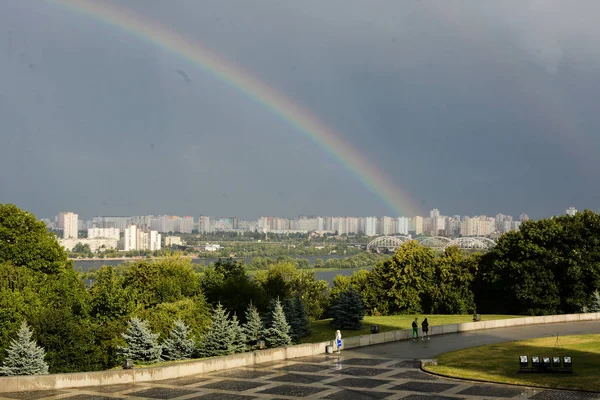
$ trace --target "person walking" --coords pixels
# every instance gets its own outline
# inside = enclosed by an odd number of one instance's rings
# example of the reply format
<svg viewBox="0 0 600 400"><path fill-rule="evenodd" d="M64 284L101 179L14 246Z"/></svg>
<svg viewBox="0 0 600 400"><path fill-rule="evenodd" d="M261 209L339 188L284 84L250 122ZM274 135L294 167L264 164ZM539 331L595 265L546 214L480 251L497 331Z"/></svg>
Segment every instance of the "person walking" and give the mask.
<svg viewBox="0 0 600 400"><path fill-rule="evenodd" d="M429 319L425 318L421 325L422 325L422 335L421 340L424 340L425 336L427 337L427 340L429 340L429 334L428 336L429 326L428 320Z"/></svg>
<svg viewBox="0 0 600 400"><path fill-rule="evenodd" d="M415 341L415 335L418 341L418 320L419 319L415 318L412 324L412 340Z"/></svg>
<svg viewBox="0 0 600 400"><path fill-rule="evenodd" d="M337 352L339 355L342 345L342 336L340 330L336 330L336 339L335 337L337 348Z"/></svg>

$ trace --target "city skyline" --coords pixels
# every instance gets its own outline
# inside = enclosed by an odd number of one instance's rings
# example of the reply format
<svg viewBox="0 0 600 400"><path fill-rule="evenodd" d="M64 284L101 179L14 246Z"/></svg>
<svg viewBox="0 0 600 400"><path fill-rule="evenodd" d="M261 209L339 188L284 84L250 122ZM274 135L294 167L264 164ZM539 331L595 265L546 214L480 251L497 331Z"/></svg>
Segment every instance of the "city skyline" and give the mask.
<svg viewBox="0 0 600 400"><path fill-rule="evenodd" d="M499 213L494 216L482 215L463 216L459 215L444 215L438 208L431 209L428 216L401 217L377 216L358 217L354 216L298 216L294 218L263 216L255 220L244 220L234 216L220 217L199 216L196 220L194 216L154 215L120 216L96 216L89 220L78 219L78 215L71 212L60 212L53 220L43 219L48 228L63 230L63 239L77 239L77 229L73 237L72 230L73 222L66 222L73 219L79 230L87 231L90 238L114 239L121 232L125 232L131 228L138 229L142 232L169 233L180 233L232 231L245 232L251 231L285 233L297 233L326 232L342 234L388 235L395 234L407 235L411 234L437 236L481 236L485 237L519 230L521 223L531 219L527 214L521 213L518 217ZM580 211L571 206L564 210L564 215L573 216Z"/></svg>

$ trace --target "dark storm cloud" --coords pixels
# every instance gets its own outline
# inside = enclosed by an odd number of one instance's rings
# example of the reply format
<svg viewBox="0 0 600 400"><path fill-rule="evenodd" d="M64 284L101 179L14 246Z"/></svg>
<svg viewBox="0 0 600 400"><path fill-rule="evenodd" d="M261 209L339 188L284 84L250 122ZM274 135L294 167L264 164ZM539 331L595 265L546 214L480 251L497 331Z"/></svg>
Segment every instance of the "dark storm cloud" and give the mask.
<svg viewBox="0 0 600 400"><path fill-rule="evenodd" d="M416 200L449 214L504 213L540 216L560 212L568 206L597 208L598 127L599 73L598 29L593 18L600 10L597 2L578 2L577 7L554 1L466 2L388 1L352 2L345 1L248 2L128 0L119 2L203 44L302 105L368 155ZM0 170L1 202L13 202L43 217L71 209L87 217L98 214L237 214L248 218L263 215L385 215L391 212L348 172L295 128L190 62L104 24L46 3L34 9L17 0L0 4L0 117L1 125Z"/></svg>

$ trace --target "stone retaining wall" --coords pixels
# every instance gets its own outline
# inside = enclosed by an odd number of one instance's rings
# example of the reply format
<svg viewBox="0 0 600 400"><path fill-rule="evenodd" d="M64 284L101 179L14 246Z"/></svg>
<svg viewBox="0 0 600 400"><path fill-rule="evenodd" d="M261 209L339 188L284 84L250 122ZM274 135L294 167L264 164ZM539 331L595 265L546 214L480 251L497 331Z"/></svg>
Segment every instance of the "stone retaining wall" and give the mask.
<svg viewBox="0 0 600 400"><path fill-rule="evenodd" d="M0 377L0 392L11 392L111 385L118 384L147 382L182 377L228 369L247 366L265 362L276 361L325 354L326 346L332 344L332 341L318 343L302 344L281 348L269 349L218 357L183 362L161 367L136 368L128 370L119 370L28 376ZM519 326L527 325L600 320L600 313L577 314L531 317L462 323L430 327L430 335L440 335L459 332ZM344 349L349 349L382 343L410 339L412 330L408 329L383 332L377 334L373 334L344 338Z"/></svg>

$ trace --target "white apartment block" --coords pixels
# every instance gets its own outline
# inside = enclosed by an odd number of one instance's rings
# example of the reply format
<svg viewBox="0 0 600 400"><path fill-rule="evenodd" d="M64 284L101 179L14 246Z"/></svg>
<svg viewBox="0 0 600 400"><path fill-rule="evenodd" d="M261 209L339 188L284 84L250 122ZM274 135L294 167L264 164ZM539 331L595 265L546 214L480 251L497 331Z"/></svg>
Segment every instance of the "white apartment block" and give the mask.
<svg viewBox="0 0 600 400"><path fill-rule="evenodd" d="M63 239L74 239L78 238L78 215L71 212L62 213L63 224ZM59 219L60 222L60 216Z"/></svg>
<svg viewBox="0 0 600 400"><path fill-rule="evenodd" d="M136 225L132 225L125 229L124 238L124 250L126 251L137 250L138 246L137 242L138 240L138 229Z"/></svg>
<svg viewBox="0 0 600 400"><path fill-rule="evenodd" d="M176 236L168 236L166 237L165 238L165 247L168 247L174 245L182 245L182 241L180 237Z"/></svg>
<svg viewBox="0 0 600 400"><path fill-rule="evenodd" d="M124 243L124 251L139 250L146 250L155 251L161 249L161 235L156 231L145 231L141 230L135 225L131 225L125 230Z"/></svg>
<svg viewBox="0 0 600 400"><path fill-rule="evenodd" d="M120 238L120 230L117 228L89 228L88 231L88 238L91 239L99 238L119 240Z"/></svg>
<svg viewBox="0 0 600 400"><path fill-rule="evenodd" d="M366 217L365 220L365 229L364 231L366 236L373 236L377 235L377 230L378 218L376 217Z"/></svg>
<svg viewBox="0 0 600 400"><path fill-rule="evenodd" d="M385 215L382 219L381 224L381 233L384 235L391 235L395 233L394 219L390 217L386 216Z"/></svg>
<svg viewBox="0 0 600 400"><path fill-rule="evenodd" d="M575 207L571 207L566 210L566 215L573 216L575 216L577 212L577 209L573 208Z"/></svg>
<svg viewBox="0 0 600 400"><path fill-rule="evenodd" d="M403 235L407 235L409 231L409 218L403 217L398 217L396 221L396 233Z"/></svg>

